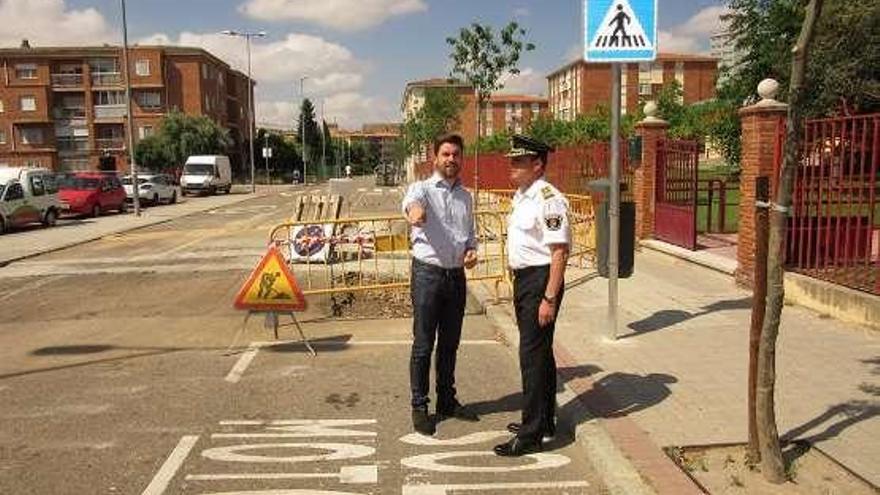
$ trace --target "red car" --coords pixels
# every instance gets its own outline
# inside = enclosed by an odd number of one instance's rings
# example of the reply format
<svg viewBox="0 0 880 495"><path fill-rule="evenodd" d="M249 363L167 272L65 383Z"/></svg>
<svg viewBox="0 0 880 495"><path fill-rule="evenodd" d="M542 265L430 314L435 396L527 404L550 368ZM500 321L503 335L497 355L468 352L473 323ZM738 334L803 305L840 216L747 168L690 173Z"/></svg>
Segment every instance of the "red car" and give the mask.
<svg viewBox="0 0 880 495"><path fill-rule="evenodd" d="M126 193L120 180L116 175L93 172L76 172L59 178L59 197L65 212L69 214L88 215L95 217L112 210L122 213L127 212Z"/></svg>

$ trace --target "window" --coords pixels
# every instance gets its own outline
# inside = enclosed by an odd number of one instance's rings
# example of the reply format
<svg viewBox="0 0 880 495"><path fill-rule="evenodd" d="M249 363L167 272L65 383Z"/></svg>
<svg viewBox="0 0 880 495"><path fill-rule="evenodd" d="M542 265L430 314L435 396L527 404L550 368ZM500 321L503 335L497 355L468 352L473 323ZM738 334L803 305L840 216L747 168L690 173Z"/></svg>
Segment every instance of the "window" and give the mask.
<svg viewBox="0 0 880 495"><path fill-rule="evenodd" d="M15 68L16 78L21 79L38 79L37 69L37 65L29 63L27 64L16 64Z"/></svg>
<svg viewBox="0 0 880 495"><path fill-rule="evenodd" d="M531 107L531 111L533 116L537 116L539 114L540 110L540 105L537 103L532 103Z"/></svg>
<svg viewBox="0 0 880 495"><path fill-rule="evenodd" d="M1 113L5 112L5 108L4 103L2 99L0 99L0 113Z"/></svg>
<svg viewBox="0 0 880 495"><path fill-rule="evenodd" d="M22 96L20 99L20 105L21 111L36 111L36 98L33 96Z"/></svg>
<svg viewBox="0 0 880 495"><path fill-rule="evenodd" d="M652 85L649 83L640 83L639 86L639 95L642 96L651 96L652 94Z"/></svg>
<svg viewBox="0 0 880 495"><path fill-rule="evenodd" d="M150 60L138 60L135 65L135 72L137 76L150 76Z"/></svg>
<svg viewBox="0 0 880 495"><path fill-rule="evenodd" d="M161 94L158 92L150 91L148 92L140 92L135 95L138 105L143 108L157 108L161 106Z"/></svg>
<svg viewBox="0 0 880 495"><path fill-rule="evenodd" d="M142 139L154 135L154 127L149 125L147 125L139 127L139 138Z"/></svg>
<svg viewBox="0 0 880 495"><path fill-rule="evenodd" d="M106 58L102 59L94 59L89 62L91 72L96 73L114 73L118 72L118 66L117 59L113 58Z"/></svg>
<svg viewBox="0 0 880 495"><path fill-rule="evenodd" d="M208 68L207 64L202 64L201 68L202 76L203 79L208 79Z"/></svg>
<svg viewBox="0 0 880 495"><path fill-rule="evenodd" d="M0 144L6 144L6 133L4 130L0 130Z"/></svg>
<svg viewBox="0 0 880 495"><path fill-rule="evenodd" d="M16 182L8 186L5 197L5 201L20 200L24 198L24 192L23 188L20 183Z"/></svg>
<svg viewBox="0 0 880 495"><path fill-rule="evenodd" d="M30 178L31 188L32 194L35 196L43 196L46 192L42 175L32 175Z"/></svg>
<svg viewBox="0 0 880 495"><path fill-rule="evenodd" d="M44 139L43 129L39 128L21 128L21 140L23 144L42 144Z"/></svg>
<svg viewBox="0 0 880 495"><path fill-rule="evenodd" d="M104 105L125 105L124 92L122 91L97 91L94 95L95 105L101 106Z"/></svg>

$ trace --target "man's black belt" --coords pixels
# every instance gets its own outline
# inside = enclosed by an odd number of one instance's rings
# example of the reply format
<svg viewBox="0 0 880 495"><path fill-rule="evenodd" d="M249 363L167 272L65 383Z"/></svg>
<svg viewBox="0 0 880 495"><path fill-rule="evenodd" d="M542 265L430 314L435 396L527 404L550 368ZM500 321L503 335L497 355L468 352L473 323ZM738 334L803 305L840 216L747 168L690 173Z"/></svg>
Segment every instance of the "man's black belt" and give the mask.
<svg viewBox="0 0 880 495"><path fill-rule="evenodd" d="M546 265L530 266L518 269L512 269L513 274L517 277L526 276L530 274L539 272L547 270L551 267L549 264Z"/></svg>
<svg viewBox="0 0 880 495"><path fill-rule="evenodd" d="M464 268L460 267L446 268L436 265L422 261L416 258L413 258L413 262L432 271L443 274L448 275L457 274L463 272Z"/></svg>

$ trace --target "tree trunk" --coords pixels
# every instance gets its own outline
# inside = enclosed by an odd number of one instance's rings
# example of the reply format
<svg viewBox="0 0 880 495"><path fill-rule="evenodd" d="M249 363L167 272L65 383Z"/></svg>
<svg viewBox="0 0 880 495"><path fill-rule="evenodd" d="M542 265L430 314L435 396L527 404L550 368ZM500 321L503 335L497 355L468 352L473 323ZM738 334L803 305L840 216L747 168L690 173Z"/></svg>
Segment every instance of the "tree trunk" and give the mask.
<svg viewBox="0 0 880 495"><path fill-rule="evenodd" d="M479 91L475 91L476 119L476 140L474 144L474 211L476 212L479 208L480 201L479 192L479 151L478 146L481 135L481 131L483 99Z"/></svg>
<svg viewBox="0 0 880 495"><path fill-rule="evenodd" d="M808 48L812 38L816 21L821 12L823 0L810 0L798 40L793 50L789 105L782 172L774 206L771 213L768 258L768 280L767 313L759 343L758 372L756 394L756 413L762 472L767 480L773 483L783 483L786 478L776 423L774 398L775 384L775 366L776 344L784 298L783 280L784 276L784 243L791 200L795 172L799 159L800 137L803 129L802 110L806 93L804 89L805 70L808 58Z"/></svg>
<svg viewBox="0 0 880 495"><path fill-rule="evenodd" d="M755 220L755 263L753 283L752 309L749 346L748 393L748 434L747 463L752 466L759 463L761 459L758 437L756 411L756 393L759 343L766 312L768 242L769 228L769 177L763 176L756 179L756 199L761 204L756 205Z"/></svg>

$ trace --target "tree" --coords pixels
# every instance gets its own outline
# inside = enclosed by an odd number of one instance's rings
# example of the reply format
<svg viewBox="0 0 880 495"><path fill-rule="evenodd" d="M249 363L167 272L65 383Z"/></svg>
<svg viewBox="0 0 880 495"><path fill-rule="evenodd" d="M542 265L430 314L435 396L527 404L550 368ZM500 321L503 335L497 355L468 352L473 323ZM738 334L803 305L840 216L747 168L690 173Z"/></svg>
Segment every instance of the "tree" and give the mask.
<svg viewBox="0 0 880 495"><path fill-rule="evenodd" d="M803 123L811 92L806 84L809 53L817 22L823 7L823 0L810 0L797 42L792 51L789 103L784 154L780 183L775 201L779 207L771 210L767 270L767 285L766 314L759 342L756 396L756 414L758 441L762 471L767 480L774 483L783 483L786 479L775 416L775 364L776 346L784 298L783 280L784 276L784 243L788 220L788 210L791 206L795 170L799 162L800 139L803 132Z"/></svg>
<svg viewBox="0 0 880 495"><path fill-rule="evenodd" d="M145 165L150 162L152 168L159 170L166 170L181 166L189 156L194 155L227 154L231 145L228 131L206 116L190 116L177 111L172 111L161 120L157 134L152 137L141 140L135 148L135 155L140 163Z"/></svg>
<svg viewBox="0 0 880 495"><path fill-rule="evenodd" d="M305 149L305 161L308 166L308 173L317 175L322 151L321 142L321 132L318 124L315 118L315 112L314 105L307 97L302 103L297 125L297 139L302 147ZM305 127L305 132L303 135L303 127ZM303 143L303 136L305 140Z"/></svg>
<svg viewBox="0 0 880 495"><path fill-rule="evenodd" d="M491 26L473 23L470 28L461 28L458 38L448 37L447 42L452 48L451 58L453 63L452 77L460 76L474 86L477 121L477 141L481 139L482 123L482 109L493 93L503 88L502 76L509 74L514 75L519 73L518 64L522 50L530 51L535 48L532 43L524 41L526 31L515 22L511 22L501 30L497 40ZM475 189L479 189L479 154L475 153Z"/></svg>
<svg viewBox="0 0 880 495"><path fill-rule="evenodd" d="M416 112L405 120L402 129L402 145L407 156L420 153L423 147L432 143L436 137L460 127L459 115L465 105L462 99L453 88L436 87L434 88L426 88L424 104Z"/></svg>
<svg viewBox="0 0 880 495"><path fill-rule="evenodd" d="M302 164L300 155L294 143L285 139L282 135L263 129L258 129L256 137L256 143L259 148L266 146L272 149L272 155L268 162L270 170L273 171L276 177L280 176L285 183L289 183L293 179L293 170L299 170L302 174ZM259 169L265 166L265 160L258 160L256 165L257 169L257 177L261 177Z"/></svg>

